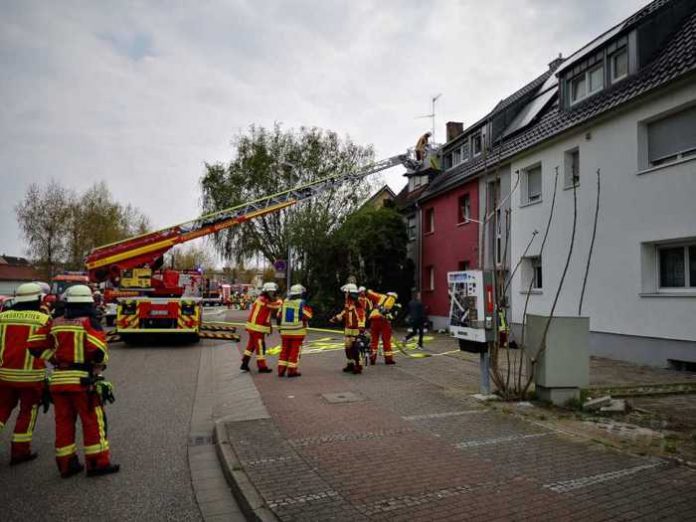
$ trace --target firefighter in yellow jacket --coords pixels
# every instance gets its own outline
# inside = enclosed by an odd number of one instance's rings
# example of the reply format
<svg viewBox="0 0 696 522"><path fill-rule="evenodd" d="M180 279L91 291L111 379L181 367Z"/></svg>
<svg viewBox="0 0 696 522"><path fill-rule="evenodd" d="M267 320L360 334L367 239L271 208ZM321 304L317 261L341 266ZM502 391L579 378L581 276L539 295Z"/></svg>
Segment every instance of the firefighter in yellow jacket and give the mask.
<svg viewBox="0 0 696 522"><path fill-rule="evenodd" d="M15 303L11 310L0 313L0 431L2 431L12 412L19 403L19 408L11 445L11 466L35 459L38 454L31 452L31 443L43 390L46 374L44 357L35 358L28 351L29 342L46 339L46 335L37 333L40 328L50 325L50 318L47 314L40 312L41 300L41 287L35 283L26 283L19 286L16 292Z"/></svg>
<svg viewBox="0 0 696 522"><path fill-rule="evenodd" d="M370 364L374 365L376 361L380 337L382 339L384 360L387 365L395 364L391 343L392 333L391 321L393 312L397 304L398 295L394 292L389 292L386 294L381 294L371 290L367 290L366 296L371 302L373 306L372 310L369 315L371 333L370 356Z"/></svg>
<svg viewBox="0 0 696 522"><path fill-rule="evenodd" d="M287 373L287 377L298 377L302 374L298 370L301 346L307 332L306 328L313 315L313 311L304 298L306 290L301 284L292 285L287 298L282 304L280 319L281 351L278 362L278 376L282 377Z"/></svg>

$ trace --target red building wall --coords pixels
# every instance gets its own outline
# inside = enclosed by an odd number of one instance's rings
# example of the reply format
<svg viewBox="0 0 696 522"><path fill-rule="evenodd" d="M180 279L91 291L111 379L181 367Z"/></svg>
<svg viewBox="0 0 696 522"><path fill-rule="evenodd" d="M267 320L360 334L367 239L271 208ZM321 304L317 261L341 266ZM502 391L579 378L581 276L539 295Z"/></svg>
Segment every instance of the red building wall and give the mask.
<svg viewBox="0 0 696 522"><path fill-rule="evenodd" d="M421 299L427 310L429 316L449 316L449 301L447 291L447 272L461 270L464 262L469 270L478 267L478 258L479 224L473 221L462 223L460 216L460 197L469 194L470 217L479 220L478 180L474 180L422 203L422 229ZM434 213L434 226L432 231L428 231L428 213L431 208ZM434 268L434 288L430 289L430 267Z"/></svg>

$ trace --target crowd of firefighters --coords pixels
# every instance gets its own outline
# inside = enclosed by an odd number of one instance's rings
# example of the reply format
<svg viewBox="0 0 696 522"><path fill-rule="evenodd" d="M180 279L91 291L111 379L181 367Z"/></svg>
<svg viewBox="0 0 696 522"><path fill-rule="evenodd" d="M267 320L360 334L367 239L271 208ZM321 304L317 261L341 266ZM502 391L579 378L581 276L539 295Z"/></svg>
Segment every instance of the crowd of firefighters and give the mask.
<svg viewBox="0 0 696 522"><path fill-rule="evenodd" d="M90 477L118 472L119 466L111 462L104 402L113 402L112 384L101 375L109 359L106 338L96 314L92 288L80 284L69 287L63 297L61 314L54 317L45 306L43 290L38 283L24 283L17 288L12 308L0 313L0 432L4 428L13 410L19 407L11 442L11 466L34 460L38 455L30 449L40 407L47 411L52 401L54 406L55 428L55 458L61 477L67 478L83 471ZM82 425L85 465L78 459L75 435L78 415ZM47 365L52 366L53 370L48 378Z"/></svg>
<svg viewBox="0 0 696 522"><path fill-rule="evenodd" d="M278 377L300 377L299 366L300 350L307 331L308 322L314 317L312 309L305 299L306 290L300 283L290 287L287 298L283 300L278 297L278 286L274 283L265 283L259 296L253 303L245 326L248 338L240 369L249 372L249 364L255 353L259 373L273 373L266 363L266 352L265 337L272 332L272 321L277 320L281 338L281 349L277 369ZM342 371L355 374L362 373L362 347L367 347L367 329L370 329L368 359L370 365L376 364L380 339L385 365L395 364L392 346L392 328L391 323L398 308L396 292L383 294L349 282L341 287L344 297L343 309L329 320L334 323L343 323L346 364Z"/></svg>

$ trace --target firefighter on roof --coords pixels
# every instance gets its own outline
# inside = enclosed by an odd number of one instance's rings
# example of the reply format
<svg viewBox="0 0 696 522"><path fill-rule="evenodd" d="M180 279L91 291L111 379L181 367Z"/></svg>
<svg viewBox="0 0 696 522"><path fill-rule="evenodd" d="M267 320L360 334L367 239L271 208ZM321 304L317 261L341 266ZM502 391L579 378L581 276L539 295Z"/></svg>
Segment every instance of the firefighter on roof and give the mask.
<svg viewBox="0 0 696 522"><path fill-rule="evenodd" d="M38 334L47 334L47 340L38 338L30 343L30 352L49 359L55 368L50 380L50 388L55 410L56 461L62 477L67 478L82 471L85 467L79 462L75 440L75 422L79 415L82 427L87 476L96 476L118 472L120 467L111 463L109 442L107 438L107 421L103 405L103 397L108 397L112 402L111 384L103 379L101 372L106 366L108 351L104 333L94 314L92 291L87 285L74 285L65 292L65 314L39 330Z"/></svg>
<svg viewBox="0 0 696 522"><path fill-rule="evenodd" d="M44 359L34 357L27 351L28 344L31 340L38 341L45 340L47 336L36 333L40 328L50 324L50 316L40 311L41 301L41 287L35 283L24 283L17 288L13 309L0 314L0 430L1 432L15 407L19 404L19 409L11 444L11 466L35 459L37 454L31 452L31 443L43 390L46 373Z"/></svg>
<svg viewBox="0 0 696 522"><path fill-rule="evenodd" d="M380 337L382 340L383 352L385 363L389 365L395 364L391 343L392 333L391 321L398 297L396 293L392 292L385 294L381 294L371 290L367 290L366 294L367 298L372 302L373 308L369 316L371 328L370 364L374 365L376 361Z"/></svg>
<svg viewBox="0 0 696 522"><path fill-rule="evenodd" d="M313 312L304 299L306 289L300 284L291 286L288 298L283 302L280 319L281 351L278 363L278 376L283 377L287 371L287 377L297 377L301 375L298 368L301 346L307 332L306 329L308 321L312 318Z"/></svg>
<svg viewBox="0 0 696 522"><path fill-rule="evenodd" d="M266 366L265 355L266 350L265 343L265 336L272 332L271 320L276 316L282 305L282 300L276 298L277 286L275 282L264 283L261 293L251 306L250 314L245 326L248 336L248 342L243 357L240 369L243 371L249 371L249 363L252 355L257 352L257 364L259 373L269 373L273 371Z"/></svg>
<svg viewBox="0 0 696 522"><path fill-rule="evenodd" d="M366 314L364 308L361 307L358 300L358 288L354 283L345 284L341 289L345 295L344 307L342 311L331 319L330 322L344 322L345 353L346 354L347 364L343 371L348 373L359 374L362 372L362 366L360 360L360 355L357 350L356 343L358 336L364 332L366 321Z"/></svg>

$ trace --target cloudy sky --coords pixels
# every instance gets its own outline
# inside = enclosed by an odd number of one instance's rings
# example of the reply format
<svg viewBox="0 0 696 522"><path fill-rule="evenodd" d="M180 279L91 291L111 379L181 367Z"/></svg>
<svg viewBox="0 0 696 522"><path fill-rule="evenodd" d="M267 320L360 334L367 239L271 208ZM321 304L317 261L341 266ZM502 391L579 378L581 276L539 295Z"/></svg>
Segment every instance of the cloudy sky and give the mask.
<svg viewBox="0 0 696 522"><path fill-rule="evenodd" d="M405 151L431 123L416 116L430 113L430 98L438 93L436 137L442 139L446 120L471 123L489 111L495 103L541 73L559 52L566 56L642 6L648 0L329 0L73 1L0 0L0 254L21 255L24 251L13 209L30 183L56 179L77 190L105 179L118 201L132 203L149 215L154 226L165 226L194 217L199 209L198 183L205 162L225 161L232 156L231 139L253 123L269 126L280 121L285 127L314 126L332 129L361 143L374 145L379 158ZM384 178L396 190L404 184L399 172L388 173Z"/></svg>

